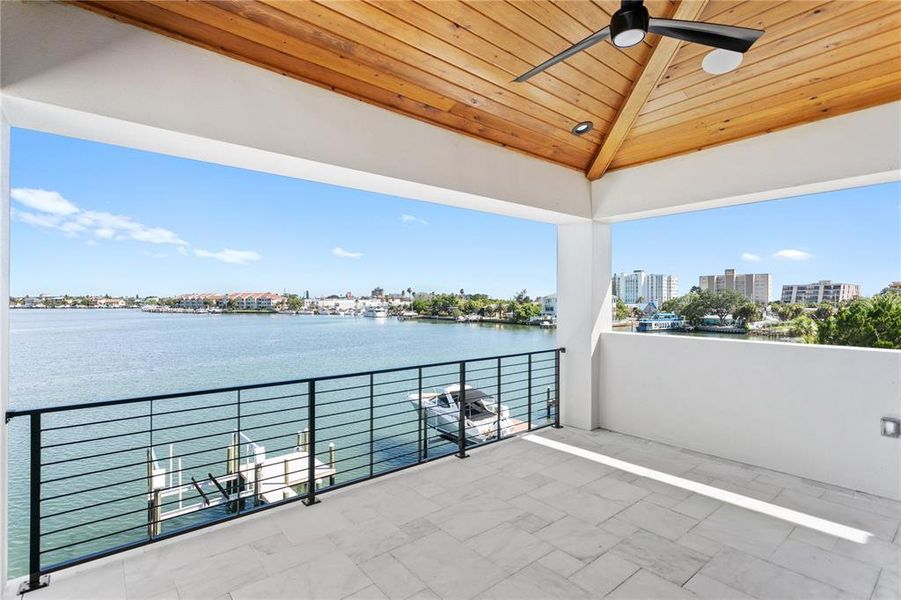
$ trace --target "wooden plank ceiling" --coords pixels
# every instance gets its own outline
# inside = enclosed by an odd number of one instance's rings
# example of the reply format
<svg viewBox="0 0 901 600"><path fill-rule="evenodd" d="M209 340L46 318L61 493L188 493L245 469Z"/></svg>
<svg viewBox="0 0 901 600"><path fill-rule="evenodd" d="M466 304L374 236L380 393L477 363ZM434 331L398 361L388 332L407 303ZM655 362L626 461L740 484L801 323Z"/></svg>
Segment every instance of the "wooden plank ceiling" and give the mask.
<svg viewBox="0 0 901 600"><path fill-rule="evenodd" d="M651 16L694 19L763 29L767 32L747 54L740 69L717 77L703 72L700 59L711 49L649 35L643 44L623 51L604 41L524 83L513 83L514 77L608 24L619 0L208 0L106 0L72 2L86 9L170 36L394 111L586 172L594 180L609 169L628 167L896 100L901 98L901 2L894 0L646 0ZM593 121L595 130L579 138L570 131L579 121Z"/></svg>

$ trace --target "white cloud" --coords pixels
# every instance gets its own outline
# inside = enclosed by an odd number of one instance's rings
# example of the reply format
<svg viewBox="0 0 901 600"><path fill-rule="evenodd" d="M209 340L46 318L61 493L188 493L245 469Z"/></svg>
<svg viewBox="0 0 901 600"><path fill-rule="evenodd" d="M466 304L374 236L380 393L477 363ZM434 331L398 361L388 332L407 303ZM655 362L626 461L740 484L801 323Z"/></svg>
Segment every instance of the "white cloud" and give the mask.
<svg viewBox="0 0 901 600"><path fill-rule="evenodd" d="M340 247L336 247L331 251L335 256L343 258L350 258L354 259L362 257L364 255L361 253L348 251Z"/></svg>
<svg viewBox="0 0 901 600"><path fill-rule="evenodd" d="M417 217L413 215L406 214L402 214L400 218L402 222L409 223L418 223L424 225L428 225L427 221L421 218Z"/></svg>
<svg viewBox="0 0 901 600"><path fill-rule="evenodd" d="M101 211L82 210L56 192L37 189L17 188L11 191L11 197L32 211L26 211L11 206L11 215L15 220L32 226L58 230L70 237L77 237L82 233L93 234L93 238L86 241L89 246L99 246L97 240L131 240L150 244L174 246L176 251L183 256L193 255L202 258L209 258L232 264L246 265L261 259L260 253L248 250L236 250L228 248L215 252L196 248L172 231L161 227L149 227L127 216ZM339 248L335 248L336 255L356 258L362 254L346 252ZM166 253L147 251L144 255L155 258L166 258Z"/></svg>
<svg viewBox="0 0 901 600"><path fill-rule="evenodd" d="M79 212L79 208L63 197L57 192L40 189L24 188L13 188L10 193L12 199L34 210L44 213L59 215L70 215Z"/></svg>
<svg viewBox="0 0 901 600"><path fill-rule="evenodd" d="M246 265L252 262L258 261L262 258L256 251L235 250L226 248L218 252L213 252L195 248L193 251L196 256L203 258L212 258L224 262L233 264Z"/></svg>
<svg viewBox="0 0 901 600"><path fill-rule="evenodd" d="M805 251L794 249L784 249L772 254L773 258L794 261L801 261L808 260L814 256L810 253Z"/></svg>
<svg viewBox="0 0 901 600"><path fill-rule="evenodd" d="M159 227L148 227L126 216L96 211L83 211L77 215L75 219L78 224L86 228L94 228L95 235L104 239L114 239L121 240L128 239L155 244L172 244L178 246L189 246L188 242L180 238L172 231Z"/></svg>
<svg viewBox="0 0 901 600"><path fill-rule="evenodd" d="M747 262L760 262L760 256L750 253L746 253L741 254L741 260Z"/></svg>
<svg viewBox="0 0 901 600"><path fill-rule="evenodd" d="M55 229L60 227L61 223L60 217L56 215L35 213L18 210L12 210L11 213L12 218L19 221L32 226Z"/></svg>

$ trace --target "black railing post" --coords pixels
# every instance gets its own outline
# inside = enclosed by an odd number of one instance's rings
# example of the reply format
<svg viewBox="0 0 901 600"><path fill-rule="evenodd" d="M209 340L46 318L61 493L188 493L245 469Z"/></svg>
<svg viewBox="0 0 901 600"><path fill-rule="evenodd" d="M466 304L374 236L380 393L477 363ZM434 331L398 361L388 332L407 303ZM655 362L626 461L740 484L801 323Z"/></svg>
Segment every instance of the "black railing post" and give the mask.
<svg viewBox="0 0 901 600"><path fill-rule="evenodd" d="M319 502L316 498L315 486L315 453L316 435L315 412L315 380L311 380L308 385L308 426L309 432L307 449L308 457L308 467L307 498L303 501L305 505L309 506Z"/></svg>
<svg viewBox="0 0 901 600"><path fill-rule="evenodd" d="M369 472L371 478L374 473L374 375L370 372L369 383Z"/></svg>
<svg viewBox="0 0 901 600"><path fill-rule="evenodd" d="M561 407L560 398L560 369L561 353L566 351L558 348L555 352L555 415L553 427L557 429L563 428L560 424L560 411Z"/></svg>
<svg viewBox="0 0 901 600"><path fill-rule="evenodd" d="M241 512L243 502L241 498L244 486L243 476L241 470L241 448L242 444L241 423L241 391L239 388L237 391L237 447L235 451L236 455L236 462L235 469L236 473L235 486L237 493L237 512Z"/></svg>
<svg viewBox="0 0 901 600"><path fill-rule="evenodd" d="M527 430L532 430L532 356L531 352L528 356L527 393L527 409L528 413L527 424Z"/></svg>
<svg viewBox="0 0 901 600"><path fill-rule="evenodd" d="M40 530L41 524L41 413L32 413L30 417L30 445L29 506L29 579L20 586L19 593L31 591L48 585L49 579L41 577L41 534Z"/></svg>
<svg viewBox="0 0 901 600"><path fill-rule="evenodd" d="M458 435L458 450L457 457L462 459L468 456L465 451L466 439L466 429L465 424L466 420L465 413L465 362L459 362L460 375L458 399L459 412Z"/></svg>
<svg viewBox="0 0 901 600"><path fill-rule="evenodd" d="M502 410L501 399L502 388L501 383L502 377L501 358L497 358L497 396L496 401L497 421L496 436L499 441L501 438L501 414Z"/></svg>
<svg viewBox="0 0 901 600"><path fill-rule="evenodd" d="M419 451L418 456L419 462L425 459L424 449L425 449L423 416L422 405L422 370L421 366L418 370L418 437L419 442L418 447Z"/></svg>

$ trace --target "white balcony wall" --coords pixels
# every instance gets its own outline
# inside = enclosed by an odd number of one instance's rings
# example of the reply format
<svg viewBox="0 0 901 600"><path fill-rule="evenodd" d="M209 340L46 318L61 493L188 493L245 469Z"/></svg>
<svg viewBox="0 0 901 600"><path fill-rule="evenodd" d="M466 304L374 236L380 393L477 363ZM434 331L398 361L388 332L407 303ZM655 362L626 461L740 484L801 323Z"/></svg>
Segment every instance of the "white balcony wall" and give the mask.
<svg viewBox="0 0 901 600"><path fill-rule="evenodd" d="M901 441L880 436L880 417L901 414L901 352L702 338L615 333L606 328L601 336L597 377L600 387L597 410L599 426L893 498L901 498ZM880 106L650 164L611 172L592 184L593 218L608 223L762 201L901 179L901 101Z"/></svg>
<svg viewBox="0 0 901 600"><path fill-rule="evenodd" d="M901 499L901 440L880 435L880 417L901 414L901 352L896 351L648 334L608 333L601 336L602 363L600 422L606 428L886 497Z"/></svg>

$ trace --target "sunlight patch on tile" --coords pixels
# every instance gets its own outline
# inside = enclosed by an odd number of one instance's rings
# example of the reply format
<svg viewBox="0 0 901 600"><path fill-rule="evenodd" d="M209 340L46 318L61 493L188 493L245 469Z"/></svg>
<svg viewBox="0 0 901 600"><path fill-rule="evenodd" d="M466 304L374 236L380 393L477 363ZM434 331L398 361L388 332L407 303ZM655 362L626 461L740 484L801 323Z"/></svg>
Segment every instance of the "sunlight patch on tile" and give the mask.
<svg viewBox="0 0 901 600"><path fill-rule="evenodd" d="M868 532L823 519L760 500L641 466L567 444L544 438L534 434L522 436L523 440L535 443L617 469L683 489L743 508L786 521L830 535L865 545L873 534Z"/></svg>

